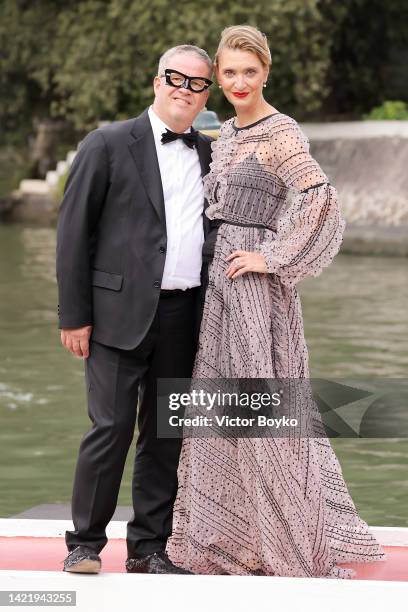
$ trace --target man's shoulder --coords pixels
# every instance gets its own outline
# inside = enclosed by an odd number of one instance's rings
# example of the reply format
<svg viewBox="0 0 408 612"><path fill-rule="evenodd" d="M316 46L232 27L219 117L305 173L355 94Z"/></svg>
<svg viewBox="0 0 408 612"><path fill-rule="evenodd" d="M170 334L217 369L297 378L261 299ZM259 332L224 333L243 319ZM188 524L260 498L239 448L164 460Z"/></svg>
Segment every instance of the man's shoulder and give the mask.
<svg viewBox="0 0 408 612"><path fill-rule="evenodd" d="M215 139L212 137L208 135L201 133L203 132L198 131L198 138L209 146Z"/></svg>
<svg viewBox="0 0 408 612"><path fill-rule="evenodd" d="M100 131L105 137L113 136L117 134L121 134L130 132L135 122L136 118L130 118L132 119L113 121L113 122L101 124L96 131Z"/></svg>
<svg viewBox="0 0 408 612"><path fill-rule="evenodd" d="M113 144L117 141L121 141L133 131L138 123L139 124L144 126L148 120L147 112L146 110L136 117L124 120L119 120L111 122L107 122L100 125L98 127L88 134L88 136L92 135L96 138L102 139L108 144Z"/></svg>
<svg viewBox="0 0 408 612"><path fill-rule="evenodd" d="M128 119L130 120L117 121L100 125L96 128L88 132L80 143L80 148L84 148L105 147L109 144L113 144L117 140L130 133L136 119Z"/></svg>
<svg viewBox="0 0 408 612"><path fill-rule="evenodd" d="M136 118L131 118L131 119L115 121L101 125L94 131L100 134L105 141L110 144L114 144L118 140L122 141L124 137L128 136L131 132L135 124Z"/></svg>

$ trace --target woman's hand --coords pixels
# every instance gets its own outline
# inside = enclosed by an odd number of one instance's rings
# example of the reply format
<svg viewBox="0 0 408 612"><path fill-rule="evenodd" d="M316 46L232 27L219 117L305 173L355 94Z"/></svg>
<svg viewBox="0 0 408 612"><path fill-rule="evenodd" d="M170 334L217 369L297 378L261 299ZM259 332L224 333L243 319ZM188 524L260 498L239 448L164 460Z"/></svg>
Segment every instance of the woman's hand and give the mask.
<svg viewBox="0 0 408 612"><path fill-rule="evenodd" d="M225 259L227 262L231 262L225 273L227 278L234 279L248 272L267 273L267 267L265 259L263 255L255 252L239 251L235 251Z"/></svg>

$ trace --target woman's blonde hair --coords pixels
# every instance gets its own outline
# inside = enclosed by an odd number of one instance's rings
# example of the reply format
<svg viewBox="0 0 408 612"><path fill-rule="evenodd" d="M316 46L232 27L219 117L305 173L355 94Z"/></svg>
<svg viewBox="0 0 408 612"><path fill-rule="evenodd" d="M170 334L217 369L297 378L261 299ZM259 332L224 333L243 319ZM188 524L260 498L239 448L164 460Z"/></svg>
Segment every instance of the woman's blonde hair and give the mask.
<svg viewBox="0 0 408 612"><path fill-rule="evenodd" d="M225 28L222 32L221 37L215 57L214 62L215 67L218 67L219 56L222 50L226 48L231 49L238 49L254 53L265 67L269 68L272 64L272 60L266 35L256 28L249 25L241 25L237 26L232 26Z"/></svg>

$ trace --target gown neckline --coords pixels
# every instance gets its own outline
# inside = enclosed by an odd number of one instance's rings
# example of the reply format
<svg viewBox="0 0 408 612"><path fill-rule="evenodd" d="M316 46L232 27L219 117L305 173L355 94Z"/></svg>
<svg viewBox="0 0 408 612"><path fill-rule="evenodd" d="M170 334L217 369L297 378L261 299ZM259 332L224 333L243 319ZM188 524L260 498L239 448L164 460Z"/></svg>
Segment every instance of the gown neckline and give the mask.
<svg viewBox="0 0 408 612"><path fill-rule="evenodd" d="M238 131L251 128L266 120L275 115L281 114L280 112L276 112L271 114L270 114L260 119L253 123L246 126L238 127L236 126L234 121L232 122L232 126L235 131Z"/></svg>

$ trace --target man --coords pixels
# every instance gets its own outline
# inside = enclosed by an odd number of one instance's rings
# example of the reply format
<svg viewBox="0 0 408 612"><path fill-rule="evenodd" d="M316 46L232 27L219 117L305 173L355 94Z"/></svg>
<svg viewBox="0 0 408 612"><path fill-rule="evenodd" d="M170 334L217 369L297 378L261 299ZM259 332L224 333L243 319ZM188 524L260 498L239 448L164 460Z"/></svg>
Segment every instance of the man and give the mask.
<svg viewBox="0 0 408 612"><path fill-rule="evenodd" d="M202 244L210 226L205 216L202 178L209 170L211 139L189 129L208 99L212 64L206 52L194 46L183 45L169 50L160 59L158 75L154 79L155 102L136 119L113 123L93 131L82 142L70 172L59 216L57 232L57 275L59 290L59 314L62 344L77 357L84 358L89 417L93 426L81 442L75 477L72 504L74 530L65 532L69 553L64 563L64 571L97 573L102 565L98 554L107 542L105 530L114 513L127 453L133 437L137 411L138 436L132 487L134 515L127 528L127 572L188 573L173 565L164 552L172 526L172 509L177 489L177 467L182 440L158 439L156 431L156 378L190 377L195 353Z"/></svg>

